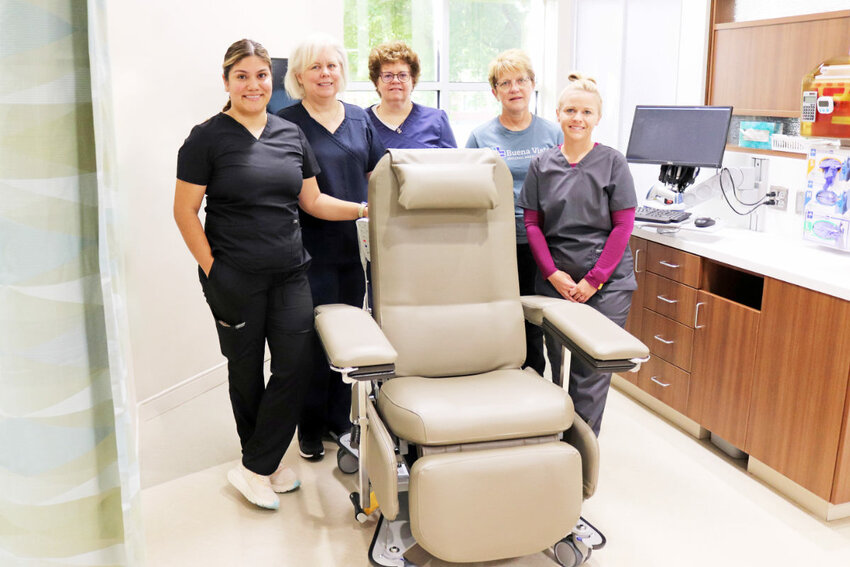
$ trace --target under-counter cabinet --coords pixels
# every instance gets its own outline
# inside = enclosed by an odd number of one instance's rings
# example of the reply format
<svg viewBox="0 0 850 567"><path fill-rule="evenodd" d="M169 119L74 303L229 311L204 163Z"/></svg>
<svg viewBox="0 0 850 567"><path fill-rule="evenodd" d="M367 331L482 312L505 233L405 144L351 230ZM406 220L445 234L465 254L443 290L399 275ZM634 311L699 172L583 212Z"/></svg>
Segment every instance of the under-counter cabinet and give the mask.
<svg viewBox="0 0 850 567"><path fill-rule="evenodd" d="M645 271L642 285L636 293L643 305L639 338L649 346L652 358L649 363L643 365L637 375L637 384L640 388L683 414L687 414L690 382L694 331L693 326L693 312L701 274L700 270L701 262L700 257L647 241Z"/></svg>
<svg viewBox="0 0 850 567"><path fill-rule="evenodd" d="M653 358L635 375L621 375L637 386L633 394L643 391L684 417L689 429L698 425L702 434L707 430L749 455L749 470L766 480L777 473L822 500L814 503L791 489L779 489L824 518L843 517L850 513L850 302L632 236L639 290L635 293L628 328L649 346Z"/></svg>
<svg viewBox="0 0 850 567"><path fill-rule="evenodd" d="M746 450L750 455L828 502L839 503L850 501L850 399L848 395L848 377L850 373L850 302L773 279L766 279L762 315L762 332L756 344L755 376L747 437Z"/></svg>
<svg viewBox="0 0 850 567"><path fill-rule="evenodd" d="M760 326L763 278L703 260L703 289L699 290L694 311L694 338L691 381L687 415L717 436L738 448L746 450L747 425L753 382L753 372Z"/></svg>

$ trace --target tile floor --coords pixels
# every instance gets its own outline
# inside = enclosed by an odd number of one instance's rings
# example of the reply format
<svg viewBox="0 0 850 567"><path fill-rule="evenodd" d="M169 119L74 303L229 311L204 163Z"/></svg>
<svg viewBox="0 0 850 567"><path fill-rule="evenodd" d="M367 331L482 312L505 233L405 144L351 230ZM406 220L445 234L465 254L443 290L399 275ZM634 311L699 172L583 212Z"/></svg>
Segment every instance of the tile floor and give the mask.
<svg viewBox="0 0 850 567"><path fill-rule="evenodd" d="M743 461L731 460L706 441L697 441L616 390L611 391L600 441L601 465L598 493L585 504L584 515L608 536L608 545L590 558L589 567L704 567L713 566L850 567L850 518L827 523L814 518L745 472ZM274 512L260 510L247 503L226 481L226 472L238 460L239 450L225 386L220 386L178 408L141 425L142 500L148 566L156 567L230 566L321 567L366 567L374 520L362 525L354 521L348 496L356 480L336 470L333 445L326 444L327 457L319 464L302 461L293 445L286 458L303 480L302 489L281 497L281 510ZM523 558L487 563L487 567L556 566L550 551ZM451 566L416 550L408 557L424 567Z"/></svg>

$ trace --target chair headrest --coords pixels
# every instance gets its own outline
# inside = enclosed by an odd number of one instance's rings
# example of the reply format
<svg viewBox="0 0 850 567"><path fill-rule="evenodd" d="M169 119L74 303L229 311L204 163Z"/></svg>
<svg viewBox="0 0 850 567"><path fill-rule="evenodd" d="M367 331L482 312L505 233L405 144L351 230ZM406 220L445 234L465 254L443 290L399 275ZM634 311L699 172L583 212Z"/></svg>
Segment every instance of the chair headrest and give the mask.
<svg viewBox="0 0 850 567"><path fill-rule="evenodd" d="M393 159L392 168L399 185L399 203L405 210L438 209L494 209L497 202L497 192L495 180L495 162L488 159L485 163L463 162L447 163L442 160L436 160L432 163L423 162L415 163L398 163Z"/></svg>

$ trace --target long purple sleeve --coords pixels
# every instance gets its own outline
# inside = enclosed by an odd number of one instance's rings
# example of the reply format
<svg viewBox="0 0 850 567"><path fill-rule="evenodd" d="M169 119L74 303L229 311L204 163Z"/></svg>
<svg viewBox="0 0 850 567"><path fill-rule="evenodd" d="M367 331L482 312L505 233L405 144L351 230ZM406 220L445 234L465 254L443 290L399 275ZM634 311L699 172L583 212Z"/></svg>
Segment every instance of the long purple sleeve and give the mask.
<svg viewBox="0 0 850 567"><path fill-rule="evenodd" d="M539 211L530 209L524 209L523 219L527 233L529 245L538 268L545 279L552 275L557 270L542 231L543 219L543 213Z"/></svg>
<svg viewBox="0 0 850 567"><path fill-rule="evenodd" d="M611 212L613 228L606 241L601 254L596 264L583 278L594 287L598 288L608 280L616 268L623 255L633 228L635 215L635 208L631 208ZM529 245L536 263L543 277L547 278L557 270L542 231L543 215L540 211L524 209L524 222L528 236Z"/></svg>
<svg viewBox="0 0 850 567"><path fill-rule="evenodd" d="M613 228L606 241L602 252L594 267L583 277L592 287L598 288L608 280L622 258L634 225L635 213L635 207L611 212L611 216Z"/></svg>

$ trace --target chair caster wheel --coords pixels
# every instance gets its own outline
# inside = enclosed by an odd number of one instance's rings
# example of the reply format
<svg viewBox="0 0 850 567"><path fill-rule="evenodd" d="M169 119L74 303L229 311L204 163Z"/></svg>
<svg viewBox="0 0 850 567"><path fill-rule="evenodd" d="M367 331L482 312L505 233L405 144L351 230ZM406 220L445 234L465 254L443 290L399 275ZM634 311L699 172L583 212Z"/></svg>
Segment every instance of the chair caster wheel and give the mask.
<svg viewBox="0 0 850 567"><path fill-rule="evenodd" d="M359 468L358 458L344 448L340 447L337 452L337 459L338 469L345 474L353 474L357 472Z"/></svg>
<svg viewBox="0 0 850 567"><path fill-rule="evenodd" d="M584 563L589 559L592 549L580 541L574 538L572 533L554 545L553 549L556 559L561 566L566 567L576 567Z"/></svg>

